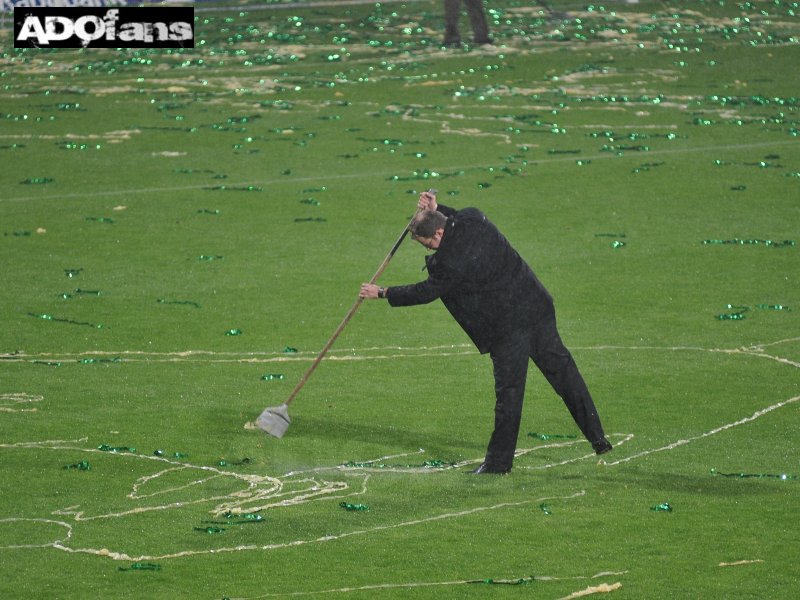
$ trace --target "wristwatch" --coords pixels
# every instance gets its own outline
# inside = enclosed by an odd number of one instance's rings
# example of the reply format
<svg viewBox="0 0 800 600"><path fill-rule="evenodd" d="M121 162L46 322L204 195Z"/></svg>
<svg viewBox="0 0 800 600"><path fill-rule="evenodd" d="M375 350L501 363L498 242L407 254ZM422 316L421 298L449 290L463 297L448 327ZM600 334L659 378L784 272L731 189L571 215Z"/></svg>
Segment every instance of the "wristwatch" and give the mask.
<svg viewBox="0 0 800 600"><path fill-rule="evenodd" d="M379 287L378 292L378 298L385 299L386 297L386 288L382 287Z"/></svg>

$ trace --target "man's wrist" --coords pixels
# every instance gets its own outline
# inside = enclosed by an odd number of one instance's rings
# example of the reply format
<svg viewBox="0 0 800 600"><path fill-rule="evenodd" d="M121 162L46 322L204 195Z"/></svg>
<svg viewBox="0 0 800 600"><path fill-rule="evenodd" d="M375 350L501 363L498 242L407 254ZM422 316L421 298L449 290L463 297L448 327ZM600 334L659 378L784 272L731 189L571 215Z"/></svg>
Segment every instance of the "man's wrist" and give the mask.
<svg viewBox="0 0 800 600"><path fill-rule="evenodd" d="M378 290L378 298L385 299L386 297L386 288L383 287L379 287Z"/></svg>

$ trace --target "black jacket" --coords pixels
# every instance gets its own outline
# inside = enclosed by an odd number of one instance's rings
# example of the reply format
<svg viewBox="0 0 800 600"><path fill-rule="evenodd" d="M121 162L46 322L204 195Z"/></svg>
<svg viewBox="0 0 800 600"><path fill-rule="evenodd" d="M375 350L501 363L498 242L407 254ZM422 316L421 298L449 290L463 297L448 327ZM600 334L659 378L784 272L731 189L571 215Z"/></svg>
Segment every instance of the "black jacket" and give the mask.
<svg viewBox="0 0 800 600"><path fill-rule="evenodd" d="M448 217L442 239L436 252L426 257L428 279L413 285L391 287L387 292L387 298L391 306L408 306L428 303L439 298L482 353L490 352L494 342L514 329L529 328L546 315L552 313L552 298L530 268L495 226L479 209L469 208L458 211L440 204L437 210Z"/></svg>

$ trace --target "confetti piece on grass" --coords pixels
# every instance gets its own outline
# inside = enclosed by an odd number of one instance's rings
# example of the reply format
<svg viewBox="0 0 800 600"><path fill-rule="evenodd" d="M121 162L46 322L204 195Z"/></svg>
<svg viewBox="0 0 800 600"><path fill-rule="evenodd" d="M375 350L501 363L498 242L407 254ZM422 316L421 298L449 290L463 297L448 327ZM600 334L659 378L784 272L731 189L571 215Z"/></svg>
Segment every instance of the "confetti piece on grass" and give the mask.
<svg viewBox="0 0 800 600"><path fill-rule="evenodd" d="M239 461L227 461L223 459L218 462L218 466L224 467L225 466L240 466L252 464L253 462L252 458L245 457Z"/></svg>
<svg viewBox="0 0 800 600"><path fill-rule="evenodd" d="M68 319L60 318L47 314L28 313L30 316L41 319L50 321L59 322L70 324L88 326L94 328L101 329L105 327L100 324L94 324L87 322L80 322Z"/></svg>
<svg viewBox="0 0 800 600"><path fill-rule="evenodd" d="M104 452L121 453L135 453L137 452L136 448L132 447L115 447L105 444L101 444L97 449Z"/></svg>
<svg viewBox="0 0 800 600"><path fill-rule="evenodd" d="M86 471L90 470L90 464L84 460L77 463L63 466L63 469L68 470L75 470Z"/></svg>
<svg viewBox="0 0 800 600"><path fill-rule="evenodd" d="M546 434L533 432L529 432L527 435L530 437L536 438L540 440L547 441L553 439L576 439L578 435L568 434Z"/></svg>
<svg viewBox="0 0 800 600"><path fill-rule="evenodd" d="M132 564L128 567L118 567L118 571L161 571L161 566L157 564L151 563L136 562Z"/></svg>
<svg viewBox="0 0 800 600"><path fill-rule="evenodd" d="M194 530L204 532L208 534L215 534L222 533L226 531L224 528L209 526L207 527L195 527Z"/></svg>
<svg viewBox="0 0 800 600"><path fill-rule="evenodd" d="M179 301L175 300L157 299L157 302L163 304L187 305L192 306L196 308L201 308L200 304L196 302L192 301Z"/></svg>
<svg viewBox="0 0 800 600"><path fill-rule="evenodd" d="M785 481L790 480L797 480L798 476L786 474L749 473L725 473L719 472L713 468L710 471L712 475L730 478L735 478L744 479L748 478L765 479L769 478L772 479L777 479Z"/></svg>
<svg viewBox="0 0 800 600"><path fill-rule="evenodd" d="M709 239L701 241L703 245L763 245L778 248L795 246L796 242L792 240L775 241L771 240L751 239L741 239L736 238L727 240L719 239Z"/></svg>
<svg viewBox="0 0 800 600"><path fill-rule="evenodd" d="M69 299L77 295L89 295L100 296L102 291L96 290L83 290L79 288L71 292L66 292L59 294L59 298L60 297L64 299Z"/></svg>
<svg viewBox="0 0 800 600"><path fill-rule="evenodd" d="M116 357L108 359L85 358L78 361L81 364L88 364L111 363L117 363L122 362L121 357Z"/></svg>

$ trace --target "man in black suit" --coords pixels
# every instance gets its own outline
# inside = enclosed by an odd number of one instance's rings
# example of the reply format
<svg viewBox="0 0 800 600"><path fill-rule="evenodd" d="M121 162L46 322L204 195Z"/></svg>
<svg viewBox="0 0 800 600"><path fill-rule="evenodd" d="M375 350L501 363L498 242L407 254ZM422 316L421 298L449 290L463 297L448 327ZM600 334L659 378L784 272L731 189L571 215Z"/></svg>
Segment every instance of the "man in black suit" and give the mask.
<svg viewBox="0 0 800 600"><path fill-rule="evenodd" d="M576 423L597 454L608 452L613 448L606 438L592 398L571 354L563 343L557 329L553 299L531 269L494 225L476 208L457 210L438 204L432 192L422 192L418 204L419 211L409 227L413 238L434 253L426 256L427 280L415 284L385 288L370 284L363 284L359 293L362 298L386 298L391 306L423 305L439 298L482 353L489 353L493 362L496 394L495 424L483 464L473 473L508 473L512 467L519 431L529 358L534 362L566 405Z"/></svg>

